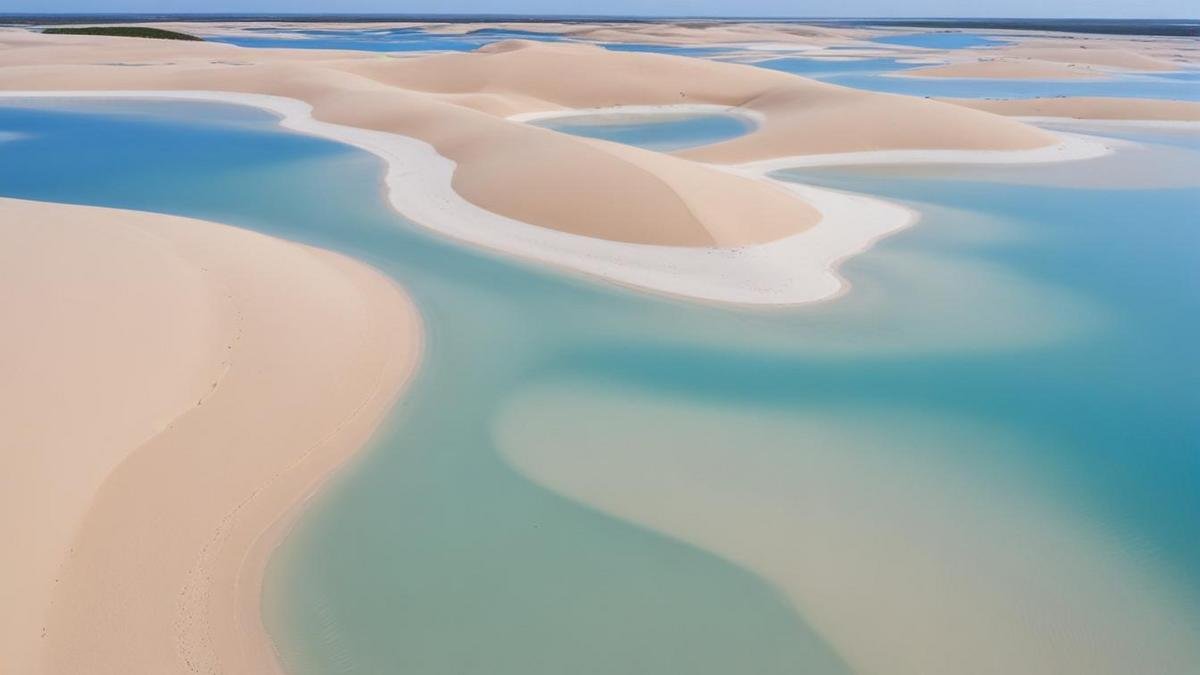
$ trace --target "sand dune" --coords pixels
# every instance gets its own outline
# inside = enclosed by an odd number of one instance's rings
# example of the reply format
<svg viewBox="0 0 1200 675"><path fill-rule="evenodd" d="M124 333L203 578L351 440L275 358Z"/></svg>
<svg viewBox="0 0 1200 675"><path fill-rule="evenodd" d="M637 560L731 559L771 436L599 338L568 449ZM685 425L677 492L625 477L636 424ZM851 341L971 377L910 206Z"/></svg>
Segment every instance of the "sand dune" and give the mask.
<svg viewBox="0 0 1200 675"><path fill-rule="evenodd" d="M1167 61L1140 53L1129 48L1108 48L1084 45L1074 46L1022 46L1001 50L1006 56L1070 64L1085 64L1124 70L1148 72L1164 72L1178 70L1177 66Z"/></svg>
<svg viewBox="0 0 1200 675"><path fill-rule="evenodd" d="M1075 41L1059 38L1018 41L1015 45L991 49L945 52L948 63L903 71L897 75L907 77L991 78L998 79L1077 79L1106 77L1115 72L1168 72L1180 70L1179 53L1170 54L1171 58L1163 58L1162 53L1165 45L1159 42L1141 43L1116 42L1111 44L1079 44Z"/></svg>
<svg viewBox="0 0 1200 675"><path fill-rule="evenodd" d="M1065 117L1081 119L1112 120L1180 121L1189 122L1200 121L1200 103L1186 101L1092 97L1051 98L1001 100L983 99L945 99L955 104L1004 115L1028 117Z"/></svg>
<svg viewBox="0 0 1200 675"><path fill-rule="evenodd" d="M5 385L0 391L0 424L11 452L0 453L0 532L6 547L0 578L0 659L6 673L131 673L216 672L270 672L275 660L260 624L258 592L263 564L286 522L280 520L335 467L366 442L415 366L419 346L418 319L402 293L381 275L341 256L221 225L154 214L0 199L0 308L7 320L0 339Z"/></svg>
<svg viewBox="0 0 1200 675"><path fill-rule="evenodd" d="M418 320L402 294L382 277L339 256L210 223L150 214L0 200L0 301L11 328L0 335L8 387L0 394L0 414L15 446L38 450L0 456L0 533L13 551L0 578L0 655L19 672L267 672L275 666L258 618L258 575L292 505L367 439L415 366ZM795 303L829 296L841 288L832 266L912 219L903 209L867 199L776 183L743 166L794 156L863 153L913 159L930 150L960 160L994 151L1012 162L1054 155L1059 137L991 112L953 103L856 91L753 67L650 54L615 53L584 44L499 43L474 53L399 58L354 52L244 49L230 46L0 31L0 91L193 92L279 110L293 127L368 147L388 158L393 201L419 222L475 243L654 290L733 302ZM614 106L677 104L734 106L762 120L753 134L671 155L570 136L508 119L522 113ZM719 30L688 26L618 28L571 29L588 38L633 42L788 41L799 44L842 36L806 28L743 26ZM1079 109L1104 110L1106 105L1078 102Z"/></svg>
<svg viewBox="0 0 1200 675"><path fill-rule="evenodd" d="M0 53L0 87L11 89L180 89L263 93L301 99L313 105L318 119L356 127L399 133L426 141L455 163L454 188L470 201L489 211L533 225L590 237L645 244L688 246L732 246L772 241L812 226L819 217L810 206L772 186L689 161L741 163L792 154L893 149L1024 149L1056 143L1054 136L1005 118L925 100L855 91L752 67L651 54L614 53L588 45L508 41L471 53L392 59L358 53L239 49L225 45L193 44L182 48L120 39L26 36L4 41L9 48ZM678 157L585 140L504 119L515 113L570 107L678 103L703 103L743 106L766 115L758 133ZM147 64L136 68L107 65L115 62Z"/></svg>

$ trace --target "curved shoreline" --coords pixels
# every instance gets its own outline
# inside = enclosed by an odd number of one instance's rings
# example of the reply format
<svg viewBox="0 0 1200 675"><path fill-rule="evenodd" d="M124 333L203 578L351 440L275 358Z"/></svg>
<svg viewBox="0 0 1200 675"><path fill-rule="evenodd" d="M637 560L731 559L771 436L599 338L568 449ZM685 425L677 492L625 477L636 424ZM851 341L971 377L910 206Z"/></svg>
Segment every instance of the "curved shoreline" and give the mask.
<svg viewBox="0 0 1200 675"><path fill-rule="evenodd" d="M7 282L23 291L0 298L14 324L0 342L22 361L37 365L10 371L6 434L15 445L39 451L4 456L5 513L0 528L19 553L7 560L5 630L0 642L6 666L28 673L282 672L259 607L267 556L324 481L366 446L416 372L422 349L421 323L415 308L396 282L365 264L340 254L213 222L157 213L1 198Z"/></svg>
<svg viewBox="0 0 1200 675"><path fill-rule="evenodd" d="M884 237L911 225L916 218L909 209L877 199L777 180L766 174L784 168L876 163L1061 161L1099 156L1109 151L1105 145L1077 138L1056 145L1030 150L907 150L843 153L782 158L737 165L705 164L708 168L761 181L801 199L819 211L821 218L813 227L772 242L727 248L666 246L605 240L532 225L485 210L462 197L451 185L457 163L439 154L431 144L403 135L319 121L312 116L312 106L301 100L269 95L210 91L94 90L48 91L0 91L0 98L76 98L214 101L257 107L281 116L280 126L348 144L375 154L386 162L388 195L393 208L422 227L442 235L491 250L638 289L700 301L757 306L788 306L824 300L838 295L845 285L837 273L838 264ZM695 108L671 105L673 111L686 112Z"/></svg>
<svg viewBox="0 0 1200 675"><path fill-rule="evenodd" d="M765 175L776 167L755 163L738 166L711 166L776 184L817 207L823 213L820 225L772 244L729 250L730 259L742 261L744 268L798 277L801 288L787 289L795 294L810 293L808 301L836 296L848 288L837 272L838 263L915 220L916 214L909 209L873 198L779 181ZM344 142L369 151L385 159L390 200L397 209L417 194L433 203L420 205L439 218L452 219L462 210L482 212L487 219L507 220L478 208L455 194L450 184L455 163L437 154L430 145L404 136L320 122L311 117L309 104L293 99L258 95L215 92L92 91L84 92L0 92L1 97L122 98L219 101L263 108L282 116L281 126ZM269 554L287 533L297 515L331 472L351 455L345 454L316 476L310 474L292 494L301 496L281 511L276 510L263 527L240 534L243 554L219 564L197 564L180 606L204 612L214 601L206 591L215 586L195 581L221 576L229 580L235 611L216 614L235 617L233 628L209 626L200 631L195 624L177 636L180 652L201 656L213 643L241 645L233 654L255 660L260 668L280 669L273 650L267 658L260 647L274 647L261 622L259 591ZM944 157L946 161L965 161L962 156L994 155L996 161L1029 161L1030 152L1047 155L1049 162L1063 157L1046 151L912 151L884 153L898 162ZM791 304L774 300L771 287L751 285L752 277L740 287L745 295L713 298L690 293L675 293L698 299L766 305ZM515 221L519 226L597 246L683 253L696 250L609 242L552 231ZM879 162L877 153L847 153L817 158L813 165ZM666 286L683 270L701 276L711 270L703 267L691 270L660 268L653 270ZM208 543L227 547L233 534L219 528ZM648 290L671 292L639 280L627 284ZM811 264L806 277L794 269L797 260ZM721 251L716 249L699 251L699 263ZM583 271L557 260L539 260L553 265ZM431 230L478 244L468 236L458 237L437 227ZM647 266L664 264L660 257L642 260ZM622 284L620 275L594 274ZM440 209L435 197L451 193ZM853 228L849 236L837 229ZM515 253L497 245L500 252Z"/></svg>

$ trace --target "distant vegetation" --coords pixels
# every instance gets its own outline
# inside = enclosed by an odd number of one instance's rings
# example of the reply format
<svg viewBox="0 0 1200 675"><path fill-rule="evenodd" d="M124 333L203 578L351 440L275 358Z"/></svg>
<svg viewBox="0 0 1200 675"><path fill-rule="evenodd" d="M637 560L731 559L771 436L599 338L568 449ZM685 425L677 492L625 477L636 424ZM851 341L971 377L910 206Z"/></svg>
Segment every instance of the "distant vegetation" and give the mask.
<svg viewBox="0 0 1200 675"><path fill-rule="evenodd" d="M51 34L82 35L95 35L142 38L196 41L202 41L202 38L189 34L157 28L130 26L93 26L89 27L58 27L46 28L42 33Z"/></svg>

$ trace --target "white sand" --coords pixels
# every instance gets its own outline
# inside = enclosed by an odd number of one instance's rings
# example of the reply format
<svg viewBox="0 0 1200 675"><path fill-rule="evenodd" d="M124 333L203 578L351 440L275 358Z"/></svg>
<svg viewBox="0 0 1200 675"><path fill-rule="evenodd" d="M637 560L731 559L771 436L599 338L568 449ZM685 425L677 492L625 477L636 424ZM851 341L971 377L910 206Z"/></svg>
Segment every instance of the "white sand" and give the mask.
<svg viewBox="0 0 1200 675"><path fill-rule="evenodd" d="M3 92L8 96L125 97L223 101L260 107L284 116L283 126L358 146L387 160L389 196L396 209L419 224L448 236L502 252L643 289L707 301L769 305L799 304L833 297L844 287L835 269L842 260L869 247L876 240L911 223L915 216L906 209L871 198L769 179L767 172L788 167L909 162L1035 162L1086 158L1108 152L1104 145L1078 138L1065 139L1060 145L1025 151L889 151L786 158L732 167L712 165L714 169L762 181L795 195L820 211L819 223L797 234L770 243L731 248L706 248L655 246L603 240L537 227L481 209L460 196L452 187L455 164L421 141L392 134L315 121L306 103L277 97L217 92L99 92ZM674 112L709 112L711 107L672 106ZM542 120L556 113L541 113Z"/></svg>

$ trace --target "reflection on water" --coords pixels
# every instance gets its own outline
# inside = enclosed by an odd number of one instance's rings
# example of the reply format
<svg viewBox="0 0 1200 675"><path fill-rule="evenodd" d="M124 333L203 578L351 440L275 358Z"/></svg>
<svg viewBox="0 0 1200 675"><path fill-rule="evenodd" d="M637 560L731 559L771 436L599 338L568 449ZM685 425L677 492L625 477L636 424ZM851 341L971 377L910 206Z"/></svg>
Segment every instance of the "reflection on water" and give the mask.
<svg viewBox="0 0 1200 675"><path fill-rule="evenodd" d="M688 304L568 278L438 240L392 214L378 193L380 165L361 151L275 129L263 113L209 104L106 105L61 103L1 109L0 194L170 212L223 221L348 252L393 275L415 296L430 335L419 379L373 447L323 492L272 561L265 596L265 618L291 672L550 673L844 673L887 661L938 673L938 665L908 658L970 648L974 659L1021 643L1021 636L1073 630L1057 600L1102 610L1060 645L1093 645L1098 656L1122 649L1121 629L1141 637L1160 620L1176 620L1158 636L1159 655L1196 654L1200 636L1200 456L1197 445L1200 315L1195 185L1147 182L1138 189L1108 190L1064 180L1065 165L1022 167L1027 180L990 174L996 167L932 167L905 176L902 170L805 170L791 178L898 199L922 211L922 222L843 267L854 290L834 302L794 309L742 310ZM1023 672L1070 673L1081 651L1055 661L1054 645L993 659ZM1148 155L1170 151L1173 165L1200 167L1190 139L1126 129ZM762 561L790 560L801 554L817 579L848 581L844 587L788 588ZM787 497L759 514L799 514L768 522L739 515L742 490ZM663 503L659 480L690 478L692 491ZM650 522L638 499L656 498L673 523ZM959 622L956 606L974 593L973 614ZM1096 584L1117 573L1122 595ZM970 531L947 530L961 513ZM1023 624L1000 612L1005 597Z"/></svg>

